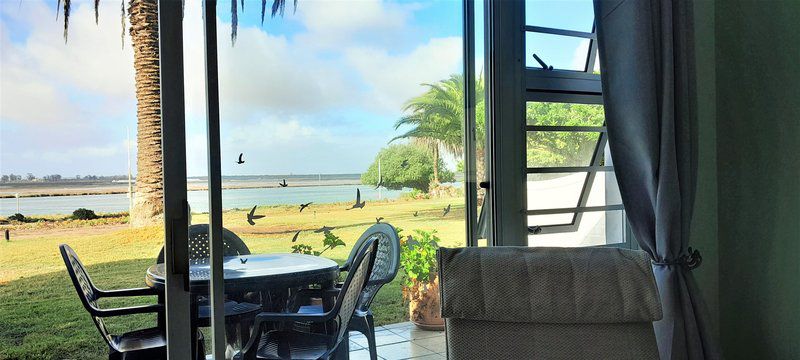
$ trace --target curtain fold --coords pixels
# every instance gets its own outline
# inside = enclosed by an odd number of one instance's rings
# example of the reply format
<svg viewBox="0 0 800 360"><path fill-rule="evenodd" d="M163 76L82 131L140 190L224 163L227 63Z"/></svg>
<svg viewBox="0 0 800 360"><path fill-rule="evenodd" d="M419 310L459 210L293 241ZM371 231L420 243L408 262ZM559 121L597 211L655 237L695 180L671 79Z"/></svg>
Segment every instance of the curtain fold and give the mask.
<svg viewBox="0 0 800 360"><path fill-rule="evenodd" d="M696 110L692 2L687 0L594 0L603 91L610 149L623 202L633 232L640 246L651 255L664 314L663 319L654 323L661 359L716 359L721 356L710 332L709 315L699 289L690 271L701 263L700 253L688 247L696 180Z"/></svg>

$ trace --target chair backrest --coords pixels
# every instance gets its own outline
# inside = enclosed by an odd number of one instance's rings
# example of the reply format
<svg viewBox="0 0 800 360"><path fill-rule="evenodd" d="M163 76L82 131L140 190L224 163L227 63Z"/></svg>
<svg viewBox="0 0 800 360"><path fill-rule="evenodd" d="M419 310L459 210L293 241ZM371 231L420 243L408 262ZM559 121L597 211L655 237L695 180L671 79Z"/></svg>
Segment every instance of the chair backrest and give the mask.
<svg viewBox="0 0 800 360"><path fill-rule="evenodd" d="M478 248L440 249L438 254L442 315L446 320L448 359L475 358L563 358L574 359L597 358L656 359L658 354L652 322L661 318L661 307L649 257L645 252L611 248L559 248L492 247ZM518 334L526 334L522 340Z"/></svg>
<svg viewBox="0 0 800 360"><path fill-rule="evenodd" d="M94 311L99 309L97 304L98 294L98 290L93 284L90 277L85 268L72 248L65 244L59 245L60 252L64 261L69 275L81 301L85 308L90 314L98 330L109 346L113 347L112 338L102 318L94 315Z"/></svg>
<svg viewBox="0 0 800 360"><path fill-rule="evenodd" d="M373 269L368 283L361 295L357 310L362 311L367 311L373 299L382 286L390 282L395 278L399 268L400 250L400 241L395 228L388 224L380 223L372 226L365 231L355 244L344 267L349 269L356 255L364 243L369 240L374 240L378 242Z"/></svg>
<svg viewBox="0 0 800 360"><path fill-rule="evenodd" d="M347 276L337 297L336 302L332 311L337 314L336 319L338 326L338 331L335 341L335 345L339 345L348 329L349 322L355 312L360 300L360 296L370 277L377 251L378 243L375 239L366 239L362 244L351 266Z"/></svg>
<svg viewBox="0 0 800 360"><path fill-rule="evenodd" d="M202 259L210 257L209 230L208 224L197 224L189 226L189 254L190 262L194 263ZM234 233L227 229L222 228L223 238L223 256L250 255L249 249L243 241ZM164 263L164 250L162 246L157 258L156 263Z"/></svg>

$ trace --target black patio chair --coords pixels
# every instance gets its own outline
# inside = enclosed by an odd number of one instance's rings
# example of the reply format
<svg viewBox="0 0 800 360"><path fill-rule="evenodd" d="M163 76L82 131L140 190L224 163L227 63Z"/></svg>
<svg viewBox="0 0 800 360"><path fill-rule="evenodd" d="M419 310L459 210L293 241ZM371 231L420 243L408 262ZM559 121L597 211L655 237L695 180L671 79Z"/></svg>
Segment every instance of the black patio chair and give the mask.
<svg viewBox="0 0 800 360"><path fill-rule="evenodd" d="M249 327L252 323L252 318L261 310L261 306L251 301L259 302L258 294L247 292L228 294L230 299L224 302L224 312L229 336L233 335L234 326L239 326L243 342L247 341L246 337L249 333ZM189 227L189 260L192 265L210 257L209 224L194 224ZM242 239L230 230L223 228L223 256L249 255L251 252ZM198 327L210 327L211 310L206 296L198 300ZM164 248L162 247L157 257L156 263L164 263ZM234 338L230 337L228 342L233 342Z"/></svg>
<svg viewBox="0 0 800 360"><path fill-rule="evenodd" d="M377 354L373 314L370 308L371 303L382 286L392 281L395 277L399 268L400 242L395 228L388 224L380 223L372 226L365 231L355 244L346 262L340 267L340 271L345 272L349 271L358 252L366 241L374 240L378 242L374 264L369 280L362 293L352 319L349 324L349 331L357 331L365 335L368 341L370 356L372 360L377 359ZM306 314L323 313L322 305L305 305L300 307L295 311Z"/></svg>
<svg viewBox="0 0 800 360"><path fill-rule="evenodd" d="M191 263L196 263L202 259L210 258L209 229L208 224L194 224L189 227L189 259ZM223 238L223 256L249 255L250 251L244 242L234 233L228 229L222 228ZM164 248L162 247L157 257L156 263L164 263Z"/></svg>
<svg viewBox="0 0 800 360"><path fill-rule="evenodd" d="M165 329L156 327L127 332L120 335L111 335L102 318L137 314L154 313L163 314L164 308L162 304L155 304L143 305L121 308L101 309L96 302L99 298L117 297L155 296L159 293L151 288L142 288L111 290L102 290L95 287L76 253L67 244L61 244L59 248L68 273L84 307L89 313L98 330L109 347L109 360L132 360L141 359L146 360L167 359ZM197 347L198 359L204 359L204 347L202 334L198 332L198 340Z"/></svg>
<svg viewBox="0 0 800 360"><path fill-rule="evenodd" d="M368 239L363 244L353 262L347 277L340 290L314 289L306 289L302 293L308 296L329 297L332 291L336 298L333 307L329 312L311 314L293 313L272 313L264 312L257 315L250 340L236 358L245 360L266 359L280 360L287 359L332 359L338 352L347 349L342 343L347 341L346 337L351 319L360 300L361 294L369 279L378 245L376 240ZM335 330L331 333L307 333L294 330L268 330L277 324L291 325L296 322L330 323Z"/></svg>

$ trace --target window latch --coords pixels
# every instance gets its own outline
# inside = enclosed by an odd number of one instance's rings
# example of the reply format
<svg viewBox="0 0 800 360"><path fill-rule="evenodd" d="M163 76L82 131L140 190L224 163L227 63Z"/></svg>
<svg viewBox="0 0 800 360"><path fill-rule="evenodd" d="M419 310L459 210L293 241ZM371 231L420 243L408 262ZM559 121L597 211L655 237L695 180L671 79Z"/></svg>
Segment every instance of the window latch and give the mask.
<svg viewBox="0 0 800 360"><path fill-rule="evenodd" d="M479 183L479 187L485 189L489 189L490 187L490 183L487 181L483 181Z"/></svg>
<svg viewBox="0 0 800 360"><path fill-rule="evenodd" d="M538 55L534 53L533 56L538 63L539 63L543 70L553 70L553 66L548 66Z"/></svg>
<svg viewBox="0 0 800 360"><path fill-rule="evenodd" d="M528 228L528 232L531 234L535 234L533 235L540 234L542 231L542 227L540 226L530 226Z"/></svg>

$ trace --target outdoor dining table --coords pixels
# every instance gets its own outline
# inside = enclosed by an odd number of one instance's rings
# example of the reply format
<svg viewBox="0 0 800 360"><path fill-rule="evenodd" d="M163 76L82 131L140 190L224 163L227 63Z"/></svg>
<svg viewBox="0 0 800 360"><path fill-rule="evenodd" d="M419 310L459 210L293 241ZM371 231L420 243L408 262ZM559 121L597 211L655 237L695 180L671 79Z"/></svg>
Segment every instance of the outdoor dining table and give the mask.
<svg viewBox="0 0 800 360"><path fill-rule="evenodd" d="M321 257L309 255L290 253L276 253L272 254L259 254L232 256L223 257L223 272L225 291L227 293L256 291L257 292L277 294L288 294L290 289L302 288L317 284L323 288L332 288L339 276L339 265L334 261ZM210 266L208 259L191 260L189 271L189 291L192 296L192 324L196 324L197 310L198 306L196 300L198 296L207 296L209 292ZM146 284L150 287L164 291L165 285L166 268L162 262L148 267L146 274ZM263 303L264 310L276 310L267 308L267 304Z"/></svg>

